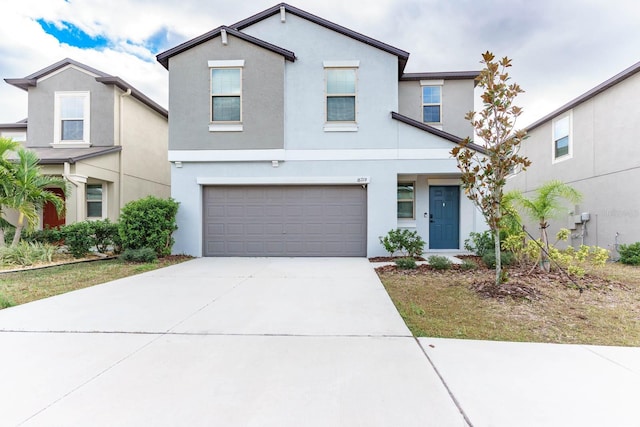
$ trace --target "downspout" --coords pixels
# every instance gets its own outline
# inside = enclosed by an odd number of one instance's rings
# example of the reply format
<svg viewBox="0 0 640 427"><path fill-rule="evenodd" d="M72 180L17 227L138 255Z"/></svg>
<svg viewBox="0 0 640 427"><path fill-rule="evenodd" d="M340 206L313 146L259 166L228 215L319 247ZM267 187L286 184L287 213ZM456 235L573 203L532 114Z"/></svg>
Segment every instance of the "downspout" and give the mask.
<svg viewBox="0 0 640 427"><path fill-rule="evenodd" d="M124 97L131 95L131 90L129 87L124 93L120 94L119 103L119 118L118 141L118 145L122 147L122 142L124 133L123 130L123 125L124 119L123 115L124 103ZM118 212L120 212L123 207L123 203L124 181L123 158L123 149L121 149L119 153L119 185Z"/></svg>

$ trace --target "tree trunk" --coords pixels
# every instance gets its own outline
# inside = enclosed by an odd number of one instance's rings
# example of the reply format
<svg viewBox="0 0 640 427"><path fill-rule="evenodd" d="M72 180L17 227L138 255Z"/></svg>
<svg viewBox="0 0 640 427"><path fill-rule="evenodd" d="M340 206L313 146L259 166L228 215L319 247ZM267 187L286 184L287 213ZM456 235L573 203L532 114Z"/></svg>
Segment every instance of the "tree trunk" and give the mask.
<svg viewBox="0 0 640 427"><path fill-rule="evenodd" d="M502 283L502 270L501 259L500 230L497 228L494 232L494 238L495 260L495 274L496 272L495 280L495 284L498 286Z"/></svg>
<svg viewBox="0 0 640 427"><path fill-rule="evenodd" d="M548 225L545 221L540 223L541 231L541 237L543 248L541 251L541 268L543 271L548 273L550 270L550 260L548 256L549 248L548 237L546 229L547 229Z"/></svg>
<svg viewBox="0 0 640 427"><path fill-rule="evenodd" d="M18 242L20 241L22 229L24 228L24 215L20 212L17 222L13 240L11 246L13 247L17 246Z"/></svg>
<svg viewBox="0 0 640 427"><path fill-rule="evenodd" d="M4 229L0 227L0 248L5 247L5 234Z"/></svg>

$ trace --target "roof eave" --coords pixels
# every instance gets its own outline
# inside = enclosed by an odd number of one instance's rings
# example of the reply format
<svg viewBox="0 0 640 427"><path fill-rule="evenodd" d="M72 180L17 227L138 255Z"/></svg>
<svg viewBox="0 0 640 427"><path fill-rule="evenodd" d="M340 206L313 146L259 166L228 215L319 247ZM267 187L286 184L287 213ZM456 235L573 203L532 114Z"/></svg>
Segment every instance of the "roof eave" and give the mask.
<svg viewBox="0 0 640 427"><path fill-rule="evenodd" d="M576 98L554 111L531 124L525 130L528 132L540 126L558 116L566 112L587 101L615 85L640 72L640 62L638 62L597 86Z"/></svg>
<svg viewBox="0 0 640 427"><path fill-rule="evenodd" d="M213 30L179 45L173 48L161 53L156 56L157 61L167 69L169 69L169 58L215 38L221 35L222 30L225 30L228 34L239 38L260 47L281 55L288 61L293 62L296 60L295 53L252 36L245 34L234 28L225 26L221 26Z"/></svg>
<svg viewBox="0 0 640 427"><path fill-rule="evenodd" d="M4 81L9 84L19 88L23 90L28 91L29 87L35 87L37 84L37 79L21 78L5 78Z"/></svg>
<svg viewBox="0 0 640 427"><path fill-rule="evenodd" d="M385 51L398 57L398 75L402 74L408 60L410 54L405 51L364 35L295 7L285 3L281 3L272 7L231 25L230 27L241 30L280 12L281 7L284 7L285 11L314 23L381 50Z"/></svg>
<svg viewBox="0 0 640 427"><path fill-rule="evenodd" d="M448 140L456 144L461 145L464 139L421 122L395 112L391 112L391 117L396 120L416 128ZM486 148L474 143L468 143L467 147L486 155Z"/></svg>
<svg viewBox="0 0 640 427"><path fill-rule="evenodd" d="M108 77L101 77L95 78L98 82L109 85L113 85L126 92L129 88L131 91L131 96L136 99L140 101L144 104L164 117L168 119L168 111L164 108L151 99L141 92L120 78L116 76L110 76Z"/></svg>

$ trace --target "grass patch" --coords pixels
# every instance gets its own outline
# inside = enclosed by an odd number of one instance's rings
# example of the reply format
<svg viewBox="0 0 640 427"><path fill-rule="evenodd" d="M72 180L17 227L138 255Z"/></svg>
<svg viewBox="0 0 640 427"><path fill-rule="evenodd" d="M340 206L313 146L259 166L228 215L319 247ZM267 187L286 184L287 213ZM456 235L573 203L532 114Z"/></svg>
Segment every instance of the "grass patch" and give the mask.
<svg viewBox="0 0 640 427"><path fill-rule="evenodd" d="M58 266L42 269L0 274L0 308L7 308L2 306L17 305L91 286L157 269L185 261L189 257L166 257L152 263L130 264L116 259ZM3 301L8 301L9 305L3 304Z"/></svg>
<svg viewBox="0 0 640 427"><path fill-rule="evenodd" d="M423 270L418 272L380 271L379 275L393 301L409 328L415 336L535 342L635 346L640 346L640 268L616 264L609 264L603 268L593 271L584 279L585 290L581 293L565 284L537 277L535 282L528 281L527 285L534 288L541 297L532 299L516 298L484 298L471 288L479 280L493 280L493 270L465 271L461 269L442 272Z"/></svg>

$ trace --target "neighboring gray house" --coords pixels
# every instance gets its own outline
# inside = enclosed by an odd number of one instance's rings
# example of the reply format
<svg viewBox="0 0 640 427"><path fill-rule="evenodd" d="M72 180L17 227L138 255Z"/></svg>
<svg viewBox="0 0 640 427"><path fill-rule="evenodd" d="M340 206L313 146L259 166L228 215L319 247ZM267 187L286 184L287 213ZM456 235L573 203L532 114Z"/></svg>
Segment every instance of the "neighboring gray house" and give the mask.
<svg viewBox="0 0 640 427"><path fill-rule="evenodd" d="M158 55L157 59L169 72L169 159L172 164L172 195L180 204L174 252L200 256L377 256L386 254L378 238L397 227L417 230L425 240L429 251L460 249L470 232L486 228L482 216L460 190L460 173L449 151L465 137L473 134L463 115L474 108L474 80L478 72L404 74L409 53L283 3L229 26L220 27Z"/></svg>
<svg viewBox="0 0 640 427"><path fill-rule="evenodd" d="M150 195L167 198L170 194L170 168L167 157L168 123L168 111L121 79L70 59L65 59L23 78L4 79L10 84L28 92L28 119L18 123L0 125L0 134L21 142L26 147L36 152L40 159L40 164L45 174L61 176L70 183L66 201L66 217L58 218L52 205L44 205L41 225L51 227L83 220L107 218L117 220L121 208L129 201ZM63 196L62 192L51 190Z"/></svg>
<svg viewBox="0 0 640 427"><path fill-rule="evenodd" d="M520 152L532 161L532 167L508 180L508 189L519 189L530 196L541 184L553 179L560 180L581 192L584 200L577 206L571 206L564 218L551 222L550 236L554 235L560 227L568 227L573 231L570 243L575 246L580 244L595 245L612 250L616 248L616 243L632 243L640 240L640 199L635 185L640 182L640 146L636 140L640 131L640 66L639 62L537 121L528 127L529 138L525 140Z"/></svg>

